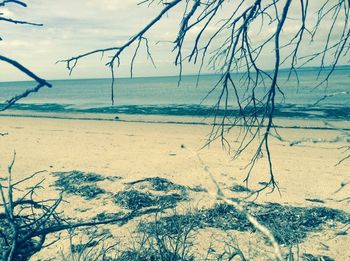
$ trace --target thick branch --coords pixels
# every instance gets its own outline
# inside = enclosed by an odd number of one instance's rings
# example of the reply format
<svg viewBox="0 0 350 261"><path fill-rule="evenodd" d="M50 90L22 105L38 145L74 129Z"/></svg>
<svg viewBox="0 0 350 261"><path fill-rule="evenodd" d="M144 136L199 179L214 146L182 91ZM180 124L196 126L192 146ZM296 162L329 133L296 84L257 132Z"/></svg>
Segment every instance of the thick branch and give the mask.
<svg viewBox="0 0 350 261"><path fill-rule="evenodd" d="M23 98L28 96L30 94L38 91L45 86L50 88L53 86L45 80L41 78L34 73L30 70L22 65L16 61L1 55L0 56L0 61L3 61L13 66L22 72L33 80L37 82L37 84L35 88L25 90L24 92L11 98L11 99L7 100L6 104L1 108L0 107L0 111L3 111L7 109L19 100Z"/></svg>

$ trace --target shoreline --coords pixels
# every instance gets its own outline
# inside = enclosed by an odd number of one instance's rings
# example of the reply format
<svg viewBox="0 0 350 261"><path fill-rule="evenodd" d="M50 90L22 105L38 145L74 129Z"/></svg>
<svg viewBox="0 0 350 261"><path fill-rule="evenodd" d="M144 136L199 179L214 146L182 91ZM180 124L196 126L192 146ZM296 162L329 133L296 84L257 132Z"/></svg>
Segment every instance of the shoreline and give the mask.
<svg viewBox="0 0 350 261"><path fill-rule="evenodd" d="M134 123L157 124L188 125L214 126L212 117L192 116L157 115L147 114L148 115L140 114L127 114L119 113L121 114L101 113L85 113L47 112L6 110L8 111L0 113L0 118L6 117L25 118L33 118L70 120L93 121L106 121L120 123ZM350 120L336 119L309 119L294 117L281 117L275 116L275 127L281 129L300 129L311 130L350 131ZM243 127L243 124L237 124L236 127ZM225 126L230 126L232 125L226 122Z"/></svg>

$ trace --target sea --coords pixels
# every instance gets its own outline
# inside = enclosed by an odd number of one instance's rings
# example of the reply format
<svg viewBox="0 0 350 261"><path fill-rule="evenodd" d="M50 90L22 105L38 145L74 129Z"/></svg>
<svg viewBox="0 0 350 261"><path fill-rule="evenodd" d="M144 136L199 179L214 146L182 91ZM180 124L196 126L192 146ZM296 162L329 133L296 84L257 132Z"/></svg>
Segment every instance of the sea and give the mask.
<svg viewBox="0 0 350 261"><path fill-rule="evenodd" d="M222 89L220 83L215 90L211 91L220 79L220 75L214 74L206 75L184 75L179 83L179 76L153 77L117 78L114 85L115 100L113 106L111 100L111 79L77 79L51 80L52 88L45 88L22 99L18 103L11 107L11 111L24 111L54 113L74 113L117 114L158 115L193 116L207 116L226 113L223 107L218 110L214 109ZM307 68L298 71L298 79L293 73L290 78L287 70L281 70L279 78L279 87L281 92L277 92L275 117L302 118L314 118L344 120L350 120L350 66L337 67L327 82L319 85L330 71L326 69L319 73L319 68ZM20 81L16 82L0 82L0 102L4 103L11 97L20 93L26 89L34 87L36 83L29 81ZM252 93L245 86L246 76L242 73L235 73L233 77L241 97L247 97ZM233 89L231 86L228 90L228 109L231 115L238 113L238 109ZM262 98L266 93L269 81L265 79L266 88L260 83L256 91L256 96Z"/></svg>

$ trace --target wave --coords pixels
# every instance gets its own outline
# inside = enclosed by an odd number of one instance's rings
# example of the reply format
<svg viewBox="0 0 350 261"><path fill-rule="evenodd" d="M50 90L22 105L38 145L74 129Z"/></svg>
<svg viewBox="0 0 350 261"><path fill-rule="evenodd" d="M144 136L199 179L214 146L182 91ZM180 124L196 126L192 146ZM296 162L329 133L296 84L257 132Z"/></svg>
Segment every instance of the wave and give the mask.
<svg viewBox="0 0 350 261"><path fill-rule="evenodd" d="M71 104L66 105L53 103L37 104L26 104L20 103L12 106L10 110L21 111L29 111L51 113L82 113L111 114L150 115L188 116L209 117L214 115L221 116L238 116L242 113L236 108L230 107L226 109L216 109L212 107L203 105L177 105L121 105L97 107L77 107ZM329 119L350 120L350 107L338 106L308 106L285 104L277 105L274 115L277 117L298 118L309 119ZM264 109L253 111L253 108L247 108L246 113L250 113L255 112L257 116L262 116Z"/></svg>

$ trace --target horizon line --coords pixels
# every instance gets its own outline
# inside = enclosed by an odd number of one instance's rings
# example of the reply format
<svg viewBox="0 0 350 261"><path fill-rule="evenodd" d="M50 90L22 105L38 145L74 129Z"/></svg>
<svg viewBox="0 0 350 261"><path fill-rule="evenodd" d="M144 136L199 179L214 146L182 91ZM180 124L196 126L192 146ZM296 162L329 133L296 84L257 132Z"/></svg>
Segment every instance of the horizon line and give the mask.
<svg viewBox="0 0 350 261"><path fill-rule="evenodd" d="M162 75L140 76L127 76L115 77L115 79L132 79L153 78L160 78L175 77L200 76L207 76L220 75L220 73L215 73L206 72L206 73L197 74L199 73L193 73L178 75L180 74L172 75ZM65 78L47 79L47 81L60 81L79 80L98 80L111 79L111 77L96 77L94 78ZM0 81L0 83L6 83L25 82L33 82L33 80L11 80L5 81L7 80L3 81ZM318 66L308 66L306 67L299 68L296 70L305 70L316 69L316 68L320 69L320 67ZM350 67L350 65L344 64L342 65L338 65L334 68L336 69ZM332 66L324 66L321 70L332 68ZM290 70L290 68L280 68L280 71L283 71ZM233 72L236 73L240 74L246 72L244 71L241 72ZM273 69L267 69L268 72L273 71Z"/></svg>

